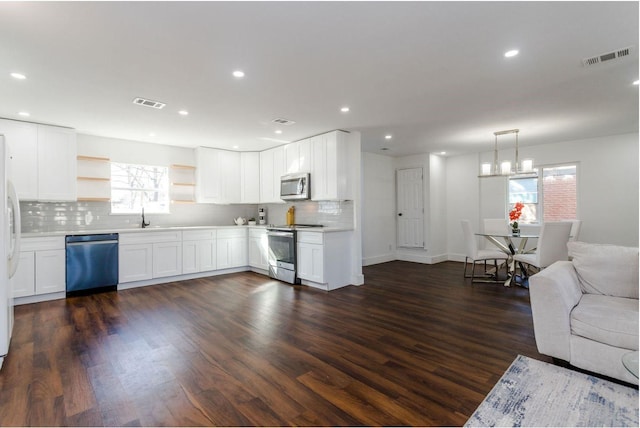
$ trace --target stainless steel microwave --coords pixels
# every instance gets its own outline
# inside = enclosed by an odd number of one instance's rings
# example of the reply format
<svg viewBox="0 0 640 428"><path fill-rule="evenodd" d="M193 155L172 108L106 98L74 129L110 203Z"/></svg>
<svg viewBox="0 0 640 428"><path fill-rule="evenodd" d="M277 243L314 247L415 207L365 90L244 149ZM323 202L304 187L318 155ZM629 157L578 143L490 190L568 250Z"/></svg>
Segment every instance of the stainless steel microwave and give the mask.
<svg viewBox="0 0 640 428"><path fill-rule="evenodd" d="M297 173L293 174L284 175L281 177L280 190L280 198L283 200L303 200L310 199L310 173Z"/></svg>

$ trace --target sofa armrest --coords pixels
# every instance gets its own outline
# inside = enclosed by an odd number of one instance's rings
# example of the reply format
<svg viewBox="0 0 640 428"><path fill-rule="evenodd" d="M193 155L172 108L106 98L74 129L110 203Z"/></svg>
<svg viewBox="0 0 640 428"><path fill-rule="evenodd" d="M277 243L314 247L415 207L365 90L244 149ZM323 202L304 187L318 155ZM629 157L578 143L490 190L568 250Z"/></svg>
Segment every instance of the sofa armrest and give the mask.
<svg viewBox="0 0 640 428"><path fill-rule="evenodd" d="M571 332L570 319L571 310L578 304L582 296L582 292L577 274L571 262L567 261L559 261L529 278L530 296L535 337L538 350L540 353L571 362L570 339Z"/></svg>

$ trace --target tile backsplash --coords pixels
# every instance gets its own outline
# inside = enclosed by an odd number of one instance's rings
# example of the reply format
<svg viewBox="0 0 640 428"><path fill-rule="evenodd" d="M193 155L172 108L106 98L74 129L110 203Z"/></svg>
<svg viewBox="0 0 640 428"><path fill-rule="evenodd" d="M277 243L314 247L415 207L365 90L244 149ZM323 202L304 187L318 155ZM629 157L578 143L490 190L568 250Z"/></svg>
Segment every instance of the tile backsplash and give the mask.
<svg viewBox="0 0 640 428"><path fill-rule="evenodd" d="M109 202L37 202L21 201L20 205L21 209L22 233L29 233L68 231L82 231L139 228L141 224L141 215L111 215ZM233 219L239 216L247 218L258 217L258 205L175 204L171 206L171 214L145 214L145 219L153 226L216 226L233 225ZM286 210L293 204L296 209L296 223L320 224L333 227L353 227L353 205L352 201L328 202L307 202L290 204L270 204L264 205L267 211L267 223L272 224L286 224Z"/></svg>
<svg viewBox="0 0 640 428"><path fill-rule="evenodd" d="M295 208L295 223L300 224L319 224L329 227L353 227L353 201L322 201L318 202L306 201L304 202L295 202L283 204L270 204L266 205L267 210L267 221L269 224L282 225L286 224L286 213L289 207L293 205Z"/></svg>
<svg viewBox="0 0 640 428"><path fill-rule="evenodd" d="M124 215L120 214L114 215L110 214L110 204L106 202L30 202L25 201L20 202L22 227L22 233L39 232L72 231L141 228L141 214ZM203 204L176 204L171 206L171 214L151 214L145 213L145 220L153 226L214 226L233 225L233 219L239 216L246 217L257 217L257 205L225 205Z"/></svg>

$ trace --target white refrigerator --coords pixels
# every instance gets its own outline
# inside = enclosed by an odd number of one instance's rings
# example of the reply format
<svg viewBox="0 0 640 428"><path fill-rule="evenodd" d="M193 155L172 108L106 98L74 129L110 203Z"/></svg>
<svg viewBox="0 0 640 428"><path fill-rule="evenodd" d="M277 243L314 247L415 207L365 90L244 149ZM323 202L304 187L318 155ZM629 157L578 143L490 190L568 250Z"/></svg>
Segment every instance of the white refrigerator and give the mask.
<svg viewBox="0 0 640 428"><path fill-rule="evenodd" d="M0 369L8 352L13 326L13 293L10 279L15 274L19 259L20 235L20 215L18 199L14 188L8 177L9 161L8 150L4 136L0 133L0 242L2 243L0 253Z"/></svg>

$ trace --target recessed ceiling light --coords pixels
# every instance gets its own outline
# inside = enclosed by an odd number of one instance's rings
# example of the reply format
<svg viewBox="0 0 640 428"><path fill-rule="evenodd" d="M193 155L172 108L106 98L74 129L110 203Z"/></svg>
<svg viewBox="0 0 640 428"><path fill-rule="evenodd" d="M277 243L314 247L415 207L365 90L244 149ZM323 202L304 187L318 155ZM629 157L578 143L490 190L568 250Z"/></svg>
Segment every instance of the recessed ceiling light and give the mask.
<svg viewBox="0 0 640 428"><path fill-rule="evenodd" d="M442 155L446 155L446 153L447 152L443 151L438 154Z"/></svg>
<svg viewBox="0 0 640 428"><path fill-rule="evenodd" d="M283 131L281 130L275 130L275 132L274 130L275 134L282 134Z"/></svg>
<svg viewBox="0 0 640 428"><path fill-rule="evenodd" d="M344 107L343 107L339 110L344 113L351 111L350 110L350 108L346 106Z"/></svg>
<svg viewBox="0 0 640 428"><path fill-rule="evenodd" d="M233 145L232 147L233 149L237 149L240 147L237 145Z"/></svg>
<svg viewBox="0 0 640 428"><path fill-rule="evenodd" d="M245 76L245 74L244 72L240 70L237 70L233 72L233 76L237 78L241 78Z"/></svg>
<svg viewBox="0 0 640 428"><path fill-rule="evenodd" d="M513 57L519 54L519 51L514 49L515 50L510 50L506 52L505 52L504 56L508 58Z"/></svg>
<svg viewBox="0 0 640 428"><path fill-rule="evenodd" d="M392 139L392 135L388 134L389 135L385 135L385 139L390 140L388 139Z"/></svg>
<svg viewBox="0 0 640 428"><path fill-rule="evenodd" d="M185 110L181 110L177 112L179 113L177 114L183 115L181 116L186 116L190 113L189 112Z"/></svg>
<svg viewBox="0 0 640 428"><path fill-rule="evenodd" d="M15 72L14 72L10 74L13 78L17 79L22 80L26 79L26 76L23 74Z"/></svg>
<svg viewBox="0 0 640 428"><path fill-rule="evenodd" d="M24 117L29 117L30 115L30 113L23 111L22 111L17 114Z"/></svg>
<svg viewBox="0 0 640 428"><path fill-rule="evenodd" d="M155 137L156 135L156 134L152 132L150 133L149 134L150 137Z"/></svg>
<svg viewBox="0 0 640 428"><path fill-rule="evenodd" d="M635 85L640 85L640 80L637 80L632 83Z"/></svg>

